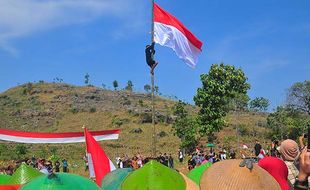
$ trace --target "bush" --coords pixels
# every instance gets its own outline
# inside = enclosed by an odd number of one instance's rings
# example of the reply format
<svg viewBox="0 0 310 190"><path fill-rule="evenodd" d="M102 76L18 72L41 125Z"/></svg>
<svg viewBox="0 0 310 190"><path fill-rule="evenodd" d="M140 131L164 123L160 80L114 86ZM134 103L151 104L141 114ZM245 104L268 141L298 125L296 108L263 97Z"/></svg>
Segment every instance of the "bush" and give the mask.
<svg viewBox="0 0 310 190"><path fill-rule="evenodd" d="M69 111L74 114L75 114L79 112L78 108L73 108Z"/></svg>
<svg viewBox="0 0 310 190"><path fill-rule="evenodd" d="M123 121L121 119L115 118L114 118L112 122L113 125L117 125L119 128L123 123Z"/></svg>
<svg viewBox="0 0 310 190"><path fill-rule="evenodd" d="M95 113L96 112L96 108L95 107L91 107L93 108L90 108L89 112L91 113Z"/></svg>
<svg viewBox="0 0 310 190"><path fill-rule="evenodd" d="M158 136L161 138L169 135L164 131L162 131L158 133Z"/></svg>

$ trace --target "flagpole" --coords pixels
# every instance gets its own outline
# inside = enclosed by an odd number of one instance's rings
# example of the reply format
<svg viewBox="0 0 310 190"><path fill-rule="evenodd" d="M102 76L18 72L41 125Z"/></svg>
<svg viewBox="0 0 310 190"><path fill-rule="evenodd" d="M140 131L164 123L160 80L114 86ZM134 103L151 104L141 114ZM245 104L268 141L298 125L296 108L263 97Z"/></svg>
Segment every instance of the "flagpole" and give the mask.
<svg viewBox="0 0 310 190"><path fill-rule="evenodd" d="M156 156L156 135L155 118L155 98L154 92L155 90L154 81L155 79L154 72L155 71L151 72L151 76L152 94L152 124L153 128L152 137L152 152L154 159ZM154 37L154 0L152 0L152 4L151 21L151 43L155 42ZM155 69L154 67L153 70Z"/></svg>

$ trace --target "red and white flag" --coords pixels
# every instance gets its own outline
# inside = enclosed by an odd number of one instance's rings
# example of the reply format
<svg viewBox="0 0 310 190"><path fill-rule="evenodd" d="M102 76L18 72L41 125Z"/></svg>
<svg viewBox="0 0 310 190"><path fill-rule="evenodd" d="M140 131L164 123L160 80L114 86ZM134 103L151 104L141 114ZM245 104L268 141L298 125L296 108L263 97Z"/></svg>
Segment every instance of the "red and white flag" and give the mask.
<svg viewBox="0 0 310 190"><path fill-rule="evenodd" d="M48 143L72 143L85 142L84 133L82 132L76 132L54 133L31 132L18 131L14 130L0 129L0 140L7 141L23 143L41 144ZM90 133L95 137L97 141L118 139L119 134L120 130L105 130L101 131L94 131Z"/></svg>
<svg viewBox="0 0 310 190"><path fill-rule="evenodd" d="M184 60L188 65L194 68L198 60L198 56L202 51L202 42L193 34L175 17L160 7L154 2L154 37L155 42L159 44L173 49L176 53L179 58Z"/></svg>
<svg viewBox="0 0 310 190"><path fill-rule="evenodd" d="M86 147L87 152L88 164L89 165L90 177L95 177L96 181L96 182L100 187L102 179L105 175L112 171L116 169L116 168L112 162L107 156L104 151L100 146L99 144L94 138L88 131L85 127L85 138L87 149Z"/></svg>

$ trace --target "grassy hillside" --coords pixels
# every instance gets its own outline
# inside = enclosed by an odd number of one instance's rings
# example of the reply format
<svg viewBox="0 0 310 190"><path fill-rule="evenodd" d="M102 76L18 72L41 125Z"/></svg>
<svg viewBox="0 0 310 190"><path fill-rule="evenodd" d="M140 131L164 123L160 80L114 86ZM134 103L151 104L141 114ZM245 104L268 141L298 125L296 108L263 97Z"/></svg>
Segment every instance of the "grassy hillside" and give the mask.
<svg viewBox="0 0 310 190"><path fill-rule="evenodd" d="M127 154L131 156L137 153L140 153L146 156L150 155L151 133L152 128L151 121L151 99L149 94L134 93L125 91L112 91L94 87L82 87L59 83L42 83L28 83L8 90L0 95L0 124L1 128L27 131L50 132L58 132L81 131L83 125L92 130L121 129L121 133L118 140L114 140L101 142L102 146L113 161L116 155ZM255 138L264 139L266 118L265 114L248 113L230 113L227 119L230 125L218 134L217 144L237 148L238 138L240 143L245 142L253 142ZM171 100L159 97L156 97L156 123L158 143L158 151L175 154L180 144L180 140L171 133L171 127L173 120L171 109L175 102ZM27 156L35 155L43 157L49 157L54 152L62 158L67 158L76 169L79 174L83 173L79 168L83 164L82 157L85 151L85 144L79 144L55 145L26 145L28 149ZM12 159L16 145L15 143L4 143L2 145L1 159L6 160ZM192 106L187 106L191 113L196 112L198 109ZM241 136L237 137L236 128L239 128Z"/></svg>

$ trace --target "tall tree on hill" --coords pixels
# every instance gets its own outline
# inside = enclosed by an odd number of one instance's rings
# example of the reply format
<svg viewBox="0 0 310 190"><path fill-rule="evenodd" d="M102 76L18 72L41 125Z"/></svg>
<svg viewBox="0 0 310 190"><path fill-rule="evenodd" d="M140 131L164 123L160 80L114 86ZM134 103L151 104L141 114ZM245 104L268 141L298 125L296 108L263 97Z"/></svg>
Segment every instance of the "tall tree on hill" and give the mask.
<svg viewBox="0 0 310 190"><path fill-rule="evenodd" d="M134 86L131 80L128 80L127 83L127 87L126 85L125 90L127 90L131 92L133 91L133 86Z"/></svg>
<svg viewBox="0 0 310 190"><path fill-rule="evenodd" d="M114 91L115 90L116 91L118 87L118 83L115 79L113 82Z"/></svg>
<svg viewBox="0 0 310 190"><path fill-rule="evenodd" d="M309 116L310 114L310 81L306 81L302 82L298 82L294 84L289 88L287 96L287 105L292 108L303 112L308 114Z"/></svg>
<svg viewBox="0 0 310 190"><path fill-rule="evenodd" d="M87 72L86 75L84 77L85 80L84 81L86 86L89 85L89 80L90 76Z"/></svg>
<svg viewBox="0 0 310 190"><path fill-rule="evenodd" d="M174 135L178 136L181 140L181 146L183 149L184 147L187 152L191 152L196 146L198 141L197 128L197 124L196 120L188 115L188 111L185 108L185 103L180 100L174 105L173 109L173 113L176 117L175 121L172 127L173 131L174 131Z"/></svg>
<svg viewBox="0 0 310 190"><path fill-rule="evenodd" d="M263 97L258 97L254 98L254 99L250 101L250 108L255 111L267 111L269 106L269 100Z"/></svg>
<svg viewBox="0 0 310 190"><path fill-rule="evenodd" d="M195 104L201 108L198 115L199 127L199 131L202 136L208 135L209 141L213 141L214 133L222 129L222 127L226 125L225 117L229 110L229 102L236 97L237 94L247 94L247 90L250 89L250 85L247 82L247 78L242 70L230 65L225 65L223 63L219 64L213 64L208 74L203 74L200 76L202 83L202 87L197 89L197 93L194 97Z"/></svg>

